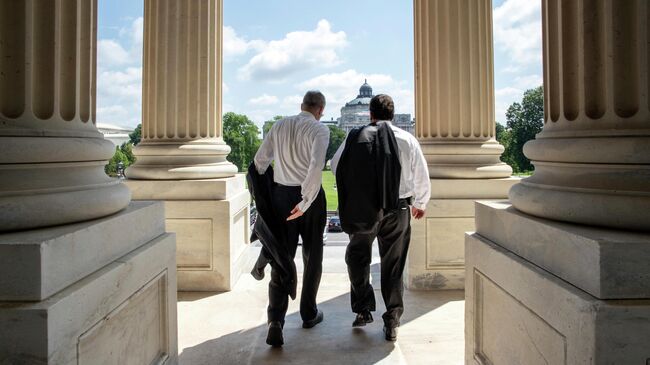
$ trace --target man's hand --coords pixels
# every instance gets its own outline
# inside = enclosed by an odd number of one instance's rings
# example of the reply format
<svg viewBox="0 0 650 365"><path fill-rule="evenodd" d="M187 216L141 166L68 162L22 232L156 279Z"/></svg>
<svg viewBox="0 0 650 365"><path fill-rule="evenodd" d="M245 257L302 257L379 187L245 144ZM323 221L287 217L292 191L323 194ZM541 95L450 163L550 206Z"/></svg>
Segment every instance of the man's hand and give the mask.
<svg viewBox="0 0 650 365"><path fill-rule="evenodd" d="M299 209L299 205L296 205L292 211L290 212L291 214L287 219L287 221L290 221L296 219L300 217L305 213Z"/></svg>
<svg viewBox="0 0 650 365"><path fill-rule="evenodd" d="M424 210L418 209L414 207L412 207L412 215L417 221L417 219L421 219L425 215L426 211Z"/></svg>

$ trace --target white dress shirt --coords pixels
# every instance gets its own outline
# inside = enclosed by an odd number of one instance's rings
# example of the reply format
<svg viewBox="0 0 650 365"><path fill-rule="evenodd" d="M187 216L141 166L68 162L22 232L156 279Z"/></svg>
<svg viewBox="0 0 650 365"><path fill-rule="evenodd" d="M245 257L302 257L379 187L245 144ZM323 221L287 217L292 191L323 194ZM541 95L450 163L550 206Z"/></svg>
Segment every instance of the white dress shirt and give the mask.
<svg viewBox="0 0 650 365"><path fill-rule="evenodd" d="M285 118L276 122L268 133L256 154L254 160L257 171L261 174L265 172L272 161L275 161L274 170L274 181L285 186L301 186L302 201L297 205L302 212L306 212L315 199L321 187L322 181L322 171L325 165L325 159L329 141L329 128L318 121L311 113L304 111L297 115Z"/></svg>
<svg viewBox="0 0 650 365"><path fill-rule="evenodd" d="M413 207L418 209L425 210L431 194L431 187L427 163L417 140L414 136L386 121L391 127L393 131L398 145L399 155L399 159L401 166L401 172L399 192L399 198L413 197ZM335 154L331 161L331 167L332 171L336 176L336 168L346 143L345 140Z"/></svg>

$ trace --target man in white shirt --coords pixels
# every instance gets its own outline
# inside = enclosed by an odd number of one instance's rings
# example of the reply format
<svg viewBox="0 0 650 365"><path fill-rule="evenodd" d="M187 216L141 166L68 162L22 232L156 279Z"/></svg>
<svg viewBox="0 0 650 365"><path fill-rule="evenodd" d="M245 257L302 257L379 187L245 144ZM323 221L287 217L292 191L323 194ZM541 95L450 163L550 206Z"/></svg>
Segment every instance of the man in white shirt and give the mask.
<svg viewBox="0 0 650 365"><path fill-rule="evenodd" d="M297 250L298 236L302 237L302 245L304 268L300 310L304 328L310 328L323 321L323 312L317 309L316 298L322 272L323 246L323 233L326 222L326 200L321 185L326 153L329 142L329 128L319 122L325 107L325 96L318 91L308 91L304 96L300 114L277 121L270 130L256 154L254 161L257 171L262 175L274 160L274 180L277 184L272 191L272 203L275 211L286 221L287 246L293 259ZM272 263L271 279L269 285L269 305L267 310L269 326L267 344L277 347L283 345L282 330L288 305L288 294L280 284L280 276Z"/></svg>
<svg viewBox="0 0 650 365"><path fill-rule="evenodd" d="M369 266L371 262L372 243L377 237L381 258L381 290L387 311L383 315L385 339L391 341L396 340L400 318L403 312L403 290L402 277L410 240L410 214L416 219L424 218L426 206L430 198L430 180L426 161L416 138L409 133L395 126L390 122L394 116L394 104L389 95L376 95L370 102L371 125L388 122L393 132L398 146L401 169L398 210L385 213L369 232L365 232L350 234L350 242L346 251L346 261L351 284L351 299L352 309L357 315L352 327L362 326L373 321L371 311L375 310L374 292L369 280ZM335 175L339 162L347 141L344 141L331 161L332 170Z"/></svg>

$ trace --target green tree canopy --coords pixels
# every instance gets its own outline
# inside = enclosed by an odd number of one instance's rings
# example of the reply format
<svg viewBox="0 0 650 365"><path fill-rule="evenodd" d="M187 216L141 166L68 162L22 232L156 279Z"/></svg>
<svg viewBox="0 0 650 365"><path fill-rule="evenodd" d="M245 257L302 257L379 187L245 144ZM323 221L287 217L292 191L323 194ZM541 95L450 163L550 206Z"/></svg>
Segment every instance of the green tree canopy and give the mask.
<svg viewBox="0 0 650 365"><path fill-rule="evenodd" d="M140 124L139 123L133 132L129 134L130 143L135 146L136 145L141 142L141 133L142 125Z"/></svg>
<svg viewBox="0 0 650 365"><path fill-rule="evenodd" d="M326 155L326 161L331 160L338 149L345 139L346 135L344 130L335 126L329 125L330 135L329 143Z"/></svg>
<svg viewBox="0 0 650 365"><path fill-rule="evenodd" d="M284 118L284 116L279 115L275 115L272 120L265 121L263 125L263 136L266 136L274 124L279 120Z"/></svg>
<svg viewBox="0 0 650 365"><path fill-rule="evenodd" d="M259 128L245 115L229 112L223 115L223 134L224 140L231 148L231 152L226 159L237 166L240 172L248 168L254 157L261 143L259 136Z"/></svg>
<svg viewBox="0 0 650 365"><path fill-rule="evenodd" d="M113 156L108 162L105 166L105 173L110 176L114 177L117 176L117 167L119 162L123 163L125 168L129 166L130 164L129 158L126 155L122 150L121 146L116 146L115 154Z"/></svg>
<svg viewBox="0 0 650 365"><path fill-rule="evenodd" d="M506 115L506 128L504 128L497 123L497 140L505 146L505 151L502 156L502 160L507 163L513 168L514 172L520 173L532 171L534 167L523 153L523 147L526 142L535 138L535 135L541 131L543 126L544 110L543 99L543 89L541 86L534 89L527 90L524 94L522 101L513 103L507 110Z"/></svg>

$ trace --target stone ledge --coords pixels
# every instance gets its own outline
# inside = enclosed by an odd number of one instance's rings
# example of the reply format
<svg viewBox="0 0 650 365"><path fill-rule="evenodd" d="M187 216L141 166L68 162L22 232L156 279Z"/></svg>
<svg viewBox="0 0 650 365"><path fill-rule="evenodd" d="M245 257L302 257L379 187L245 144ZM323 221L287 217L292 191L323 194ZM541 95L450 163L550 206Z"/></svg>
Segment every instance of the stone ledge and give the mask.
<svg viewBox="0 0 650 365"><path fill-rule="evenodd" d="M77 364L93 364L100 359L123 364L166 363L173 364L177 362L177 338L175 248L174 234L163 234L43 301L37 302L0 302L0 363Z"/></svg>
<svg viewBox="0 0 650 365"><path fill-rule="evenodd" d="M216 179L194 180L139 180L129 179L125 180L125 184L131 189L132 195L132 199L137 200L226 200L246 189L246 180L244 174L238 174L232 177Z"/></svg>
<svg viewBox="0 0 650 365"><path fill-rule="evenodd" d="M163 223L164 211L162 203L150 202L132 202L126 209L111 216L81 223L0 235L0 301L34 301L43 300L149 241L165 232Z"/></svg>
<svg viewBox="0 0 650 365"><path fill-rule="evenodd" d="M476 233L494 242L579 288L600 299L650 299L650 235L575 225L547 220L530 216L518 211L507 202L476 202Z"/></svg>
<svg viewBox="0 0 650 365"><path fill-rule="evenodd" d="M477 234L466 236L467 269L465 318L466 348L466 364L644 364L650 355L647 342L650 337L650 300L599 300Z"/></svg>
<svg viewBox="0 0 650 365"><path fill-rule="evenodd" d="M503 199L507 199L509 190L512 186L518 183L522 179L517 177L508 177L510 178L492 179L430 179L431 185L431 199L471 199L475 200L482 199L488 199L492 200Z"/></svg>

